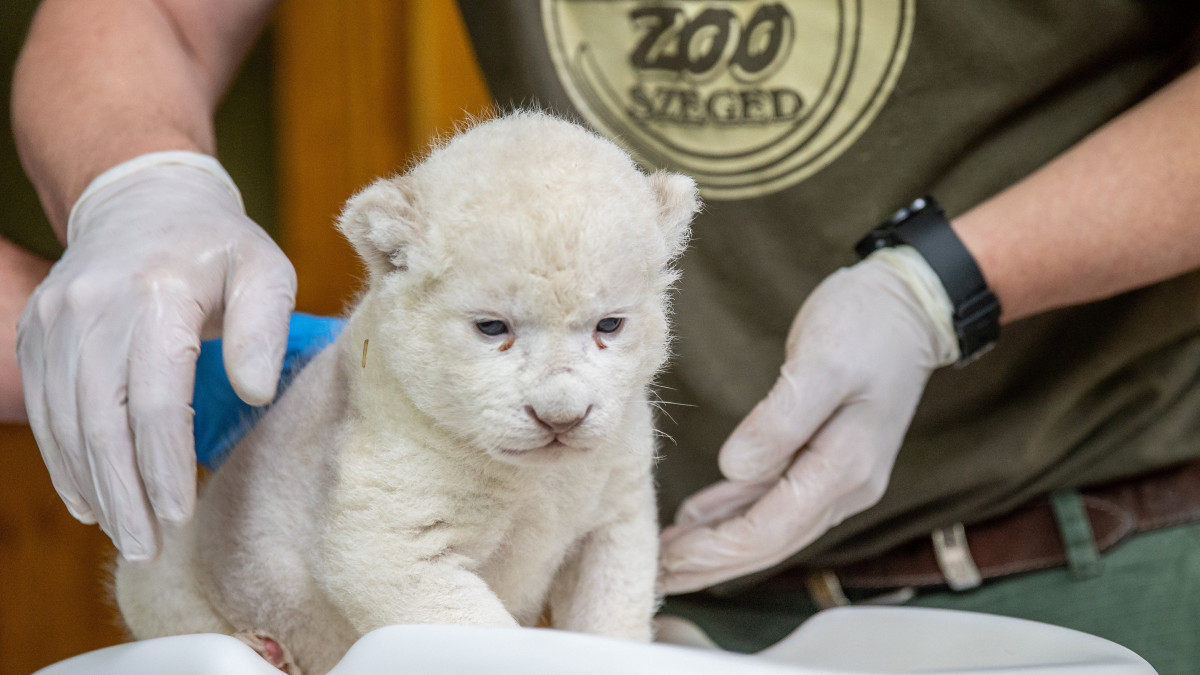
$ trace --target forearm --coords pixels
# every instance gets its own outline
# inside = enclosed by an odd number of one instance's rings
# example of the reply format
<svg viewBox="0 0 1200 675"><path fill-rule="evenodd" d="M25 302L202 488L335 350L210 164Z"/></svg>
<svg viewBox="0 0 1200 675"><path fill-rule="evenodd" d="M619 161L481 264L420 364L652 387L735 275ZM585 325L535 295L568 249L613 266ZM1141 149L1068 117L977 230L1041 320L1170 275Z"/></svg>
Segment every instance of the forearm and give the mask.
<svg viewBox="0 0 1200 675"><path fill-rule="evenodd" d="M15 349L17 322L26 303L35 288L49 272L51 263L0 237L0 423L25 422L26 414L19 370L17 365Z"/></svg>
<svg viewBox="0 0 1200 675"><path fill-rule="evenodd" d="M127 0L98 3L48 0L39 8L13 77L13 123L19 154L60 240L65 240L66 219L73 202L95 176L115 164L147 152L166 150L187 150L215 153L211 116L236 67L267 19L274 0L237 1Z"/></svg>
<svg viewBox="0 0 1200 675"><path fill-rule="evenodd" d="M1032 175L954 220L954 227L976 259L1003 306L1002 323L1056 308L1106 298L1121 292L1163 280L1200 267L1200 133L1195 111L1200 111L1200 70L1194 69L1162 91L1116 119Z"/></svg>

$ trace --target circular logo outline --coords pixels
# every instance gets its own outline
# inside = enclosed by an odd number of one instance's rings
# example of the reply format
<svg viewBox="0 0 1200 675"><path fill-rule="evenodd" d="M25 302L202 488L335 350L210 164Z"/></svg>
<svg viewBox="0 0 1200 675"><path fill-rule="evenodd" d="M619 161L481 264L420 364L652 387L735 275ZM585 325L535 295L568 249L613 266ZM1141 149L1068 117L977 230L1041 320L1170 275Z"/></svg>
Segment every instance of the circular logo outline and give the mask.
<svg viewBox="0 0 1200 675"><path fill-rule="evenodd" d="M598 2L594 0L541 0L543 28L555 70L572 103L595 128L612 138L644 164L681 171L695 177L705 197L714 200L752 198L771 194L792 186L820 171L853 144L875 119L893 90L906 59L913 28L914 0L867 3L874 15L863 19L863 0L836 0L836 35L830 44L834 50L817 94L804 102L803 113L791 119L758 125L744 124L736 129L745 140L736 150L701 148L671 139L671 132L690 125L684 118L674 126L634 118L629 96L621 91L622 85L655 86L696 98L682 72L672 80L671 73L636 72L631 57L618 62L610 50L619 49L623 58L630 54L638 28L631 17L641 8L654 8L660 14L694 20L706 9L737 6L774 7L798 7L795 2L760 2L756 4L741 0L698 2L662 0L655 2ZM610 40L607 64L601 62L595 44L572 22L571 9L595 12L599 10L628 21L623 45ZM871 47L879 49L880 32L891 27L883 58L864 59L864 20L871 20ZM680 46L678 25L658 30L662 42L677 41L673 61L686 63L691 53L682 56L696 40ZM894 14L894 24L879 18L886 8ZM805 56L788 43L790 60ZM852 96L857 98L853 109L846 102ZM752 90L761 97L766 88Z"/></svg>

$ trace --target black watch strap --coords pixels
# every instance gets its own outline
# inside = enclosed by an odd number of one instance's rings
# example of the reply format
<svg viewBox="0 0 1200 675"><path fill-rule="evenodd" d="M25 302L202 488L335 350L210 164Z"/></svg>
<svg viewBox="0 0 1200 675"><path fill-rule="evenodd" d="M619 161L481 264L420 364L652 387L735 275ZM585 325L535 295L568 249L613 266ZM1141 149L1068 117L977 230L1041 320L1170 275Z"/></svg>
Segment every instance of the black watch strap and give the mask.
<svg viewBox="0 0 1200 675"><path fill-rule="evenodd" d="M861 239L854 248L861 259L881 248L903 245L910 245L919 252L942 282L953 307L953 322L960 348L959 364L966 364L983 354L993 345L999 334L1000 303L988 286L974 259L953 230L942 209L932 197L925 196L900 210Z"/></svg>

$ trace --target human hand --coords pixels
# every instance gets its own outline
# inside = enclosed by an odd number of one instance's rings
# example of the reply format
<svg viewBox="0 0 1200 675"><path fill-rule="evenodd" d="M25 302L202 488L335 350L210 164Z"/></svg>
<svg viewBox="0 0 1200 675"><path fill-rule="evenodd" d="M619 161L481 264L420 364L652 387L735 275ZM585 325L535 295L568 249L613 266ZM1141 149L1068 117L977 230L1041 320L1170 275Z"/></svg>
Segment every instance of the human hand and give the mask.
<svg viewBox="0 0 1200 675"><path fill-rule="evenodd" d="M191 516L195 500L195 457L193 453L191 395L201 334L223 334L224 364L237 395L250 404L267 403L275 394L296 287L295 273L285 256L264 232L244 215L238 191L215 158L188 152L147 154L108 170L93 181L75 205L69 220L66 252L30 300L19 323L17 348L30 423L55 487L74 517L86 523L98 523L128 560L152 559L158 552L158 521L181 523Z"/></svg>
<svg viewBox="0 0 1200 675"><path fill-rule="evenodd" d="M684 502L662 537L662 589L667 593L689 592L776 565L846 518L872 506L882 498L896 456L931 371L958 359L959 349L951 321L951 304L938 278L914 248L883 249L856 265L832 274L811 293L790 328L780 377L769 393L736 428L719 452L719 466L727 479L703 489Z"/></svg>

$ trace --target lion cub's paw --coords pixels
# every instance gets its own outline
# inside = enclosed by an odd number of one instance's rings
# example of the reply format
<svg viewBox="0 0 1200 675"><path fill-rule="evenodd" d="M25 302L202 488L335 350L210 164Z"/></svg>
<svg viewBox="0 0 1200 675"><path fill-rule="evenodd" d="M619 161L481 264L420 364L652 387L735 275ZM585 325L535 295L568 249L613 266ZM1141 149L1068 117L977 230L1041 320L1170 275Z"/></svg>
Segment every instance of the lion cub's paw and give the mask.
<svg viewBox="0 0 1200 675"><path fill-rule="evenodd" d="M272 665L288 675L302 675L301 669L295 665L290 651L281 643L265 632L257 629L251 629L235 633L233 637L245 643Z"/></svg>

